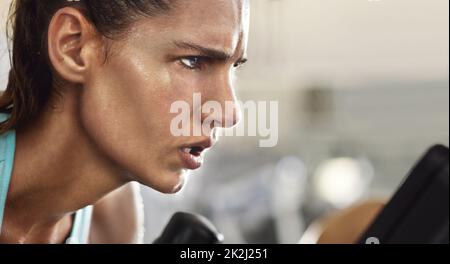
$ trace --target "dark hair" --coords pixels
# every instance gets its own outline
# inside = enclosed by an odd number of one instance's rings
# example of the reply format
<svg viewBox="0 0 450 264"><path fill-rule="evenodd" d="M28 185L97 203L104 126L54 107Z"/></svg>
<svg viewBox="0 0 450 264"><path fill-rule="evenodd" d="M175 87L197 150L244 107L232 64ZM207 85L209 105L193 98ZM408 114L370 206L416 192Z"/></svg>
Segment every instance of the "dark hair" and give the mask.
<svg viewBox="0 0 450 264"><path fill-rule="evenodd" d="M140 16L152 16L170 11L172 0L13 0L10 9L7 36L12 45L11 56L11 68L8 82L5 92L0 95L0 112L10 114L9 119L0 124L0 135L10 129L15 129L25 126L37 116L49 101L54 91L54 85L55 79L52 73L52 68L48 57L47 46L47 36L49 23L56 11L64 7L71 6L81 10L85 16L103 36L110 38L122 31Z"/></svg>

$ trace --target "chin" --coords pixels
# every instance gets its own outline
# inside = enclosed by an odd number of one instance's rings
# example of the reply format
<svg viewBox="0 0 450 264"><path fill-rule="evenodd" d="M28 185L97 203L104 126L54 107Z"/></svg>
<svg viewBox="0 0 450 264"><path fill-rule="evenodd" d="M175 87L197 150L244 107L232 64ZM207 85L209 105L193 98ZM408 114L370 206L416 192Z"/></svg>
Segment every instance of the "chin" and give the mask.
<svg viewBox="0 0 450 264"><path fill-rule="evenodd" d="M164 194L175 194L181 191L185 185L189 172L182 170L176 172L165 172L160 173L155 181L149 180L141 183L155 190ZM146 179L150 179L155 177L146 177Z"/></svg>

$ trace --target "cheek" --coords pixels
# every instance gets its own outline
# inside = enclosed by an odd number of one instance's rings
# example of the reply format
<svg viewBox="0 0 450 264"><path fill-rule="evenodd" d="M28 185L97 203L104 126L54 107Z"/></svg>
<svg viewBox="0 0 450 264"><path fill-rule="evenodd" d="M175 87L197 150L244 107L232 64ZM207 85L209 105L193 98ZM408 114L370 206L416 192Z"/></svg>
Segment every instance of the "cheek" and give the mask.
<svg viewBox="0 0 450 264"><path fill-rule="evenodd" d="M116 164L135 175L137 181L164 192L171 192L172 185L177 185L182 181L180 173L174 169L174 162L170 158L174 139L170 136L170 123L171 119L170 108L172 101L172 82L168 70L138 59L126 58L121 59L117 58L104 65L96 68L83 90L81 101L81 117L82 123L88 135L99 148L104 153Z"/></svg>

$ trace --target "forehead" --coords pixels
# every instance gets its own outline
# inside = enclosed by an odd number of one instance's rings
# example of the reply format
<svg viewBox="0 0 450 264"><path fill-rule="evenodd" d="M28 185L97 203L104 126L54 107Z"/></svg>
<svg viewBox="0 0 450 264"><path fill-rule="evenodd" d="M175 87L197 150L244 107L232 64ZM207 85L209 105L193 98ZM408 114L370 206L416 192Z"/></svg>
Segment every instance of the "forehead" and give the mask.
<svg viewBox="0 0 450 264"><path fill-rule="evenodd" d="M174 2L174 8L166 15L161 15L151 19L149 23L145 23L149 28L148 32L156 31L168 38L202 44L207 43L209 47L215 47L231 51L235 51L239 44L245 49L248 32L248 5L247 0L179 0Z"/></svg>

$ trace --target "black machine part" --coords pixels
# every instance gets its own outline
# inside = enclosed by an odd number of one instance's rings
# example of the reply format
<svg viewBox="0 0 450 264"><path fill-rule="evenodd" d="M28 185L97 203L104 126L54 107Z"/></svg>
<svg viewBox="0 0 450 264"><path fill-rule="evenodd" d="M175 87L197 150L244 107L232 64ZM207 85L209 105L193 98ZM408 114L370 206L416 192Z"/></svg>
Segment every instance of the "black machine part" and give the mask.
<svg viewBox="0 0 450 264"><path fill-rule="evenodd" d="M362 244L449 244L449 149L441 145L436 145L427 152L411 171L409 175L388 203L362 237L358 243Z"/></svg>
<svg viewBox="0 0 450 264"><path fill-rule="evenodd" d="M223 243L223 235L219 233L212 223L204 217L199 215L181 212L174 214L160 236L152 243L157 244L219 244Z"/></svg>

